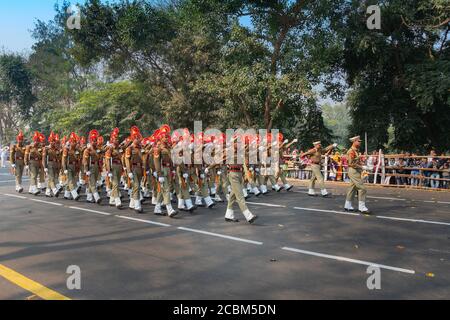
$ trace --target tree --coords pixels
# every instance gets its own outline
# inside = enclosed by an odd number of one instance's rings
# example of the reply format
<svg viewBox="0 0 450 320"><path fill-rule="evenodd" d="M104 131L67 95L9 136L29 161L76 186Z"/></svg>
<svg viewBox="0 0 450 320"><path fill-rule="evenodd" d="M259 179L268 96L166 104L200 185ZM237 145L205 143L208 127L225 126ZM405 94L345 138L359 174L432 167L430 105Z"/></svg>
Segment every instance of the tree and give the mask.
<svg viewBox="0 0 450 320"><path fill-rule="evenodd" d="M143 133L150 133L151 129L161 125L161 113L150 92L140 84L126 81L109 84L101 84L97 88L84 91L80 96L79 100L73 108L69 111L65 111L55 112L52 117L52 121L56 123L54 130L60 131L66 135L73 131L85 136L91 130L96 128L103 134L108 135L116 126L121 130L122 137L126 137L129 133L130 126L136 125L140 127Z"/></svg>
<svg viewBox="0 0 450 320"><path fill-rule="evenodd" d="M347 146L348 144L349 133L348 129L351 124L351 120L348 109L345 104L340 103L332 105L326 102L322 107L322 111L325 125L331 130L336 142L343 146Z"/></svg>
<svg viewBox="0 0 450 320"><path fill-rule="evenodd" d="M25 60L21 56L13 54L2 54L0 57L0 136L4 142L10 142L13 138L20 124L22 119L27 120L31 118L35 99L32 90L31 82L32 80L30 72L27 68Z"/></svg>
<svg viewBox="0 0 450 320"><path fill-rule="evenodd" d="M450 83L450 49L448 38L450 24L448 20L449 7L440 0L424 0L404 1L375 1L381 6L382 30L368 30L365 26L365 9L368 4L375 4L374 1L359 2L354 0L344 31L346 36L343 67L347 73L352 92L349 97L349 104L353 121L352 133L368 132L371 147L383 147L388 141L388 128L393 127L395 141L391 144L394 149L424 152L433 147L440 151L450 150L450 138L448 134L450 101L449 91Z"/></svg>

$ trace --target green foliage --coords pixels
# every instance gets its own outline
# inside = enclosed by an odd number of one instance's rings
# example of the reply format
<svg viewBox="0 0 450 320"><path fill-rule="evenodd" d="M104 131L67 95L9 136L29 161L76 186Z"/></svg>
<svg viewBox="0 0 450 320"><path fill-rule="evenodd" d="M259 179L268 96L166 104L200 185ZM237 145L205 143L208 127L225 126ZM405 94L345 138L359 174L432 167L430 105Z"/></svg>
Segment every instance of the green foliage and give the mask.
<svg viewBox="0 0 450 320"><path fill-rule="evenodd" d="M35 101L35 97L32 91L31 75L26 66L25 59L18 55L5 53L0 55L0 143L6 143L11 141L19 124L23 121L30 119L33 109L33 105Z"/></svg>
<svg viewBox="0 0 450 320"><path fill-rule="evenodd" d="M126 81L109 84L105 84L95 89L87 90L81 94L77 103L74 108L69 111L56 112L52 117L56 124L55 130L68 134L73 131L85 136L91 130L95 128L103 134L107 135L111 132L112 128L118 127L124 137L128 135L131 126L137 125L141 128L143 133L149 133L151 129L161 124L160 117L160 111L157 104L155 104L153 98L145 88L138 84Z"/></svg>
<svg viewBox="0 0 450 320"><path fill-rule="evenodd" d="M352 88L349 100L353 122L351 131L355 133L368 132L371 146L378 148L388 143L388 129L392 126L395 139L390 145L393 149L417 152L425 152L434 147L440 152L450 149L450 136L447 131L450 126L450 98L449 94L450 82L450 48L448 38L450 25L448 18L449 8L440 0L431 1L427 0L403 1L394 1L376 1L381 7L382 27L380 31L367 29L361 22L365 16L365 5L358 1L352 1L353 9L343 30L346 35L343 66L348 75L348 80Z"/></svg>

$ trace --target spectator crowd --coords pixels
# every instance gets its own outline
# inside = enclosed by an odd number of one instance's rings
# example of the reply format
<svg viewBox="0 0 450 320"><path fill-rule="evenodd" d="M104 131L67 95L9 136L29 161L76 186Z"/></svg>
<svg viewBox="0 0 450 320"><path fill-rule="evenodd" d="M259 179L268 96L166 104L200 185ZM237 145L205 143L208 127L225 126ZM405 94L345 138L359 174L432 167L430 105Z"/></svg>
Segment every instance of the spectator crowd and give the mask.
<svg viewBox="0 0 450 320"><path fill-rule="evenodd" d="M370 169L363 173L365 181L369 183L374 183L375 175L375 171L377 171L376 179L378 184L449 189L450 187L450 157L442 153L439 157L433 149L428 156L421 156L414 154L407 153L399 155L383 155L384 167L379 161L379 154L376 150L369 155L364 155L364 159L366 166ZM346 172L348 167L346 155L338 151L328 156L323 162L323 171L328 181L336 181L349 182ZM309 169L310 159L306 157L301 158L299 155L304 152L300 150L288 151L285 155L288 160L289 177L304 180L310 179L311 173ZM384 168L384 175L381 174Z"/></svg>

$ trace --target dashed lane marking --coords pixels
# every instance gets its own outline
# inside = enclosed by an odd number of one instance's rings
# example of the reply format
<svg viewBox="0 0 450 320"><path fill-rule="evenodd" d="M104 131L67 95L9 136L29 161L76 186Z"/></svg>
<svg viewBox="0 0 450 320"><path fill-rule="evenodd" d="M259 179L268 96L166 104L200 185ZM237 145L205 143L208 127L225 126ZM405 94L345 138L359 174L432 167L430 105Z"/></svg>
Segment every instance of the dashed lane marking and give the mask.
<svg viewBox="0 0 450 320"><path fill-rule="evenodd" d="M295 207L292 209L298 210L309 211L322 212L329 213L333 213L342 215L359 216L361 215L357 213L339 211L331 210L319 209L311 208L299 207Z"/></svg>
<svg viewBox="0 0 450 320"><path fill-rule="evenodd" d="M72 209L77 210L93 213L94 213L107 216L111 216L112 214L105 212L95 210L87 209L79 207L77 207L69 206L68 208Z"/></svg>
<svg viewBox="0 0 450 320"><path fill-rule="evenodd" d="M254 205L264 206L271 207L286 208L286 206L284 205L279 205L267 203L251 202L246 202L247 204Z"/></svg>
<svg viewBox="0 0 450 320"><path fill-rule="evenodd" d="M54 202L47 201L36 199L28 199L35 202L36 202L48 204L56 206L63 206L63 204Z"/></svg>
<svg viewBox="0 0 450 320"><path fill-rule="evenodd" d="M282 250L294 252L307 255L313 256L340 261L376 267L390 270L405 273L411 274L415 274L414 270L395 267L376 263L344 257L326 254L310 251L293 248L287 247L283 247Z"/></svg>
<svg viewBox="0 0 450 320"><path fill-rule="evenodd" d="M115 216L118 218L134 221L150 224L151 224L164 227L171 227L171 225L163 223L156 222L148 220L146 220L135 218L125 216L117 215Z"/></svg>
<svg viewBox="0 0 450 320"><path fill-rule="evenodd" d="M450 223L435 221L426 220L420 219L399 218L395 217L381 216L374 216L377 218L382 219L386 219L400 221L414 222L419 223L434 224L441 225L445 225L450 226Z"/></svg>
<svg viewBox="0 0 450 320"><path fill-rule="evenodd" d="M258 245L263 245L263 242L255 241L242 238L235 237L221 234L209 232L201 230L194 229L182 227L178 227L177 229L185 231L197 233L211 236L218 237L231 240Z"/></svg>

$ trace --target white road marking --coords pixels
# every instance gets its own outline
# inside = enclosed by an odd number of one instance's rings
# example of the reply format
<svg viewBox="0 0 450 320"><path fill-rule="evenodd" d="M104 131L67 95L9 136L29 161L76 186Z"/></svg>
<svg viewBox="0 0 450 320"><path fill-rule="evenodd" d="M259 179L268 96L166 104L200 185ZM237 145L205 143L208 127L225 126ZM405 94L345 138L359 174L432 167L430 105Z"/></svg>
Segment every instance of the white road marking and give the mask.
<svg viewBox="0 0 450 320"><path fill-rule="evenodd" d="M332 213L344 215L359 216L361 215L357 213L339 211L331 210L327 210L310 208L298 207L297 207L292 208L297 210L312 211L319 212Z"/></svg>
<svg viewBox="0 0 450 320"><path fill-rule="evenodd" d="M24 199L28 199L27 197L15 195L9 194L5 194L3 195L15 198Z"/></svg>
<svg viewBox="0 0 450 320"><path fill-rule="evenodd" d="M28 197L29 200L42 203L48 204L56 206L63 206L63 204L52 202L42 200L36 199L29 199Z"/></svg>
<svg viewBox="0 0 450 320"><path fill-rule="evenodd" d="M405 201L408 199L400 198L385 197L371 196L367 196L367 198L380 199L388 200L401 201Z"/></svg>
<svg viewBox="0 0 450 320"><path fill-rule="evenodd" d="M206 235L218 237L227 239L237 241L258 245L263 245L263 243L261 242L245 239L226 235L209 232L205 231L188 228L182 227L178 227L177 229L185 231L197 233Z"/></svg>
<svg viewBox="0 0 450 320"><path fill-rule="evenodd" d="M437 201L437 203L444 204L450 204L450 202L442 201Z"/></svg>
<svg viewBox="0 0 450 320"><path fill-rule="evenodd" d="M450 227L450 223L444 222L427 220L419 219L399 218L400 217L379 216L372 216L374 217L382 219L386 219L398 221L412 222L421 223L433 224L442 225L449 225ZM344 212L331 210L327 210L310 208L294 207L293 209L299 210L310 211L311 211L340 214L343 215L362 216L362 214L356 213Z"/></svg>
<svg viewBox="0 0 450 320"><path fill-rule="evenodd" d="M0 183L11 183L16 181L14 180L2 180L4 181L0 181ZM30 181L28 179L24 179L21 181Z"/></svg>
<svg viewBox="0 0 450 320"><path fill-rule="evenodd" d="M286 206L284 205L279 205L267 203L250 202L246 202L247 204L254 205L258 205L262 206L273 207L286 208Z"/></svg>
<svg viewBox="0 0 450 320"><path fill-rule="evenodd" d="M435 221L426 220L420 219L416 219L400 218L396 217L380 216L376 216L376 218L394 220L403 221L420 223L435 224L442 225L446 225L450 226L450 223Z"/></svg>
<svg viewBox="0 0 450 320"><path fill-rule="evenodd" d="M376 263L360 260L338 256L309 251L287 247L283 247L282 250L294 252L308 255L340 261L347 262L364 265L370 266L374 266L376 267L390 270L400 272L411 274L415 274L414 270L395 267Z"/></svg>
<svg viewBox="0 0 450 320"><path fill-rule="evenodd" d="M125 219L150 224L166 227L171 227L171 225L157 222L155 222L147 220L139 219L125 216L117 215L115 216L118 218Z"/></svg>
<svg viewBox="0 0 450 320"><path fill-rule="evenodd" d="M103 215L107 216L111 216L111 214L106 212L99 211L93 210L77 207L69 206L68 208L76 210L80 210L82 211L94 213Z"/></svg>

